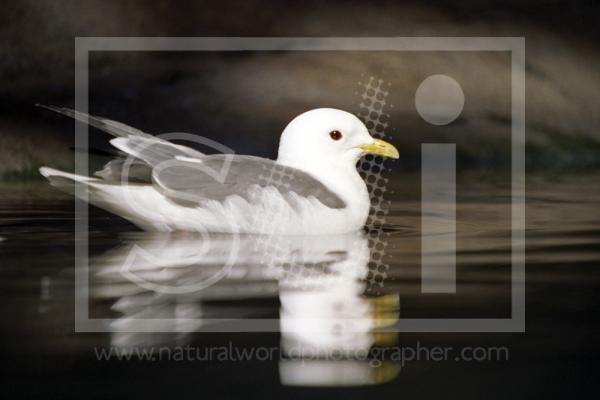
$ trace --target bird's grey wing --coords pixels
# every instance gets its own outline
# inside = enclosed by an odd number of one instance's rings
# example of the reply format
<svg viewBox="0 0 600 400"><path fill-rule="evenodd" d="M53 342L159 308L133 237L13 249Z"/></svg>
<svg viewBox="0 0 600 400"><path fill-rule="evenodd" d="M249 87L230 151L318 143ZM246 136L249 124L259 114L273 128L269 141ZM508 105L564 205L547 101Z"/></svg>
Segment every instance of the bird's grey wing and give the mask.
<svg viewBox="0 0 600 400"><path fill-rule="evenodd" d="M130 156L129 158L124 157L113 160L106 164L102 170L94 174L108 180L121 180L125 178L129 181L151 183L151 178L152 168L166 161L177 159L179 157L195 159L204 157L204 154L188 147L180 145L153 136L147 137L131 136L129 137L121 137L110 140L111 144L126 154Z"/></svg>
<svg viewBox="0 0 600 400"><path fill-rule="evenodd" d="M43 108L68 116L77 120L83 122L117 137L117 138L110 141L113 145L128 154L133 155L145 161L149 164L154 165L162 161L180 156L185 157L202 157L204 154L188 147L176 144L152 135L122 123L108 119L91 115L67 108L62 108L44 105L37 105Z"/></svg>
<svg viewBox="0 0 600 400"><path fill-rule="evenodd" d="M145 183L151 183L152 168L143 161L135 159L129 162L124 158L115 158L104 165L103 169L96 172L93 174L107 181L118 182L125 180L128 182Z"/></svg>
<svg viewBox="0 0 600 400"><path fill-rule="evenodd" d="M43 108L65 115L115 136L111 143L121 151L136 158L128 162L123 158L114 159L107 163L102 170L95 172L96 175L106 180L115 181L123 179L140 182L150 182L151 167L164 161L182 157L194 158L203 157L204 154L191 148L173 143L157 137L122 123L108 119L87 114L72 109L43 105L37 105Z"/></svg>
<svg viewBox="0 0 600 400"><path fill-rule="evenodd" d="M121 151L130 156L129 158L124 157L113 160L106 164L102 170L95 174L102 177L107 180L121 180L125 178L130 181L150 183L151 172L153 167L158 165L163 162L177 159L178 157L196 159L204 157L204 154L191 148L173 143L153 136L146 137L136 136L131 136L127 137L120 137L112 139L110 143Z"/></svg>
<svg viewBox="0 0 600 400"><path fill-rule="evenodd" d="M153 169L152 179L156 188L166 196L173 200L186 205L195 205L207 200L216 200L221 201L232 195L237 195L251 201L252 189L258 187L273 187L283 194L294 193L302 197L314 197L329 208L343 208L347 205L341 198L313 176L303 171L278 164L274 161L258 157L223 154L204 156L197 162L177 159Z"/></svg>
<svg viewBox="0 0 600 400"><path fill-rule="evenodd" d="M122 123L108 119L87 114L72 109L38 104L37 106L57 113L62 114L89 125L117 137L126 137L130 136L153 137L152 135Z"/></svg>
<svg viewBox="0 0 600 400"><path fill-rule="evenodd" d="M138 159L142 160L153 167L165 161L176 159L178 157L198 159L206 156L202 153L186 146L180 145L153 136L147 137L132 136L125 138L123 137L112 139L111 144L120 150Z"/></svg>

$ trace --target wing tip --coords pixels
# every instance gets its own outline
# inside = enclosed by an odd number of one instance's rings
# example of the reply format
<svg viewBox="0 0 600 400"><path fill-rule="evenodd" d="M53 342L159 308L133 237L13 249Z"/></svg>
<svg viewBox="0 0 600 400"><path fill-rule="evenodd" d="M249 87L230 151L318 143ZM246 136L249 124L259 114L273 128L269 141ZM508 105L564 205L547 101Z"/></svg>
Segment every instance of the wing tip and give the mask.
<svg viewBox="0 0 600 400"><path fill-rule="evenodd" d="M131 150L129 144L130 141L128 137L115 137L117 138L110 139L109 142L110 144L119 150L124 152L128 154L131 154Z"/></svg>
<svg viewBox="0 0 600 400"><path fill-rule="evenodd" d="M34 103L35 107L37 107L51 111L59 113L63 113L64 112L61 108L56 106L43 104L39 103Z"/></svg>

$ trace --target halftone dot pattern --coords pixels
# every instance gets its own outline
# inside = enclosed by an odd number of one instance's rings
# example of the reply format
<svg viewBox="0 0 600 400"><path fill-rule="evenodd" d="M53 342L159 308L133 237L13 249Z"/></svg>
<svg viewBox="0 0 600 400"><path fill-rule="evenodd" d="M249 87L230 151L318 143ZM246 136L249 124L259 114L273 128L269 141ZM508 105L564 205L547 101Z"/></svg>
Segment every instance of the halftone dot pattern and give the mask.
<svg viewBox="0 0 600 400"><path fill-rule="evenodd" d="M254 223L260 231L266 233L257 239L255 250L263 256L262 263L267 266L269 273L279 277L280 282L290 287L302 289L323 283L331 276L326 269L312 266L299 256L290 256L289 252L291 247L290 239L278 233L276 224L279 215L283 212L281 203L273 200L273 204L267 204L265 208L266 212L255 217ZM388 181L382 174L386 169L383 157L368 155L360 160L357 167L367 186L371 201L371 207L367 223L370 258L368 266L369 271L367 277L368 291L378 295L378 289L383 287L389 265L385 263L384 258L387 242L385 238L388 234L383 229L390 202L384 200L384 195ZM357 116L363 121L373 137L384 139L390 115L385 112L390 84L370 76L367 83L358 82L361 90L355 94L360 96L360 110ZM276 165L269 167L263 167L263 172L259 177L262 185L290 188L290 183L293 179L293 174Z"/></svg>
<svg viewBox="0 0 600 400"><path fill-rule="evenodd" d="M284 251L287 246L284 238L276 234L277 228L274 222L278 218L274 218L282 212L280 203L273 200L265 206L266 214L256 215L254 219L254 224L257 228L257 230L265 233L257 238L256 245L256 251L263 255L263 263L270 267L274 267L279 255ZM286 170L276 165L270 167L262 166L263 171L259 177L261 186L278 185L288 188L291 177ZM285 176L287 182L283 181Z"/></svg>
<svg viewBox="0 0 600 400"><path fill-rule="evenodd" d="M282 285L298 289L308 289L315 286L320 286L329 275L326 269L321 265L307 262L300 254L290 252L293 247L292 238L281 235L278 231L277 222L283 212L281 202L272 197L266 196L272 200L265 205L265 213L255 216L254 224L263 234L256 239L255 251L261 255L262 259L261 263L267 267L267 274L277 278ZM259 177L261 186L273 186L285 189L289 189L294 177L294 173L275 164L270 167L263 166L263 171Z"/></svg>
<svg viewBox="0 0 600 400"><path fill-rule="evenodd" d="M388 234L383 230L385 219L389 209L389 201L384 200L388 179L383 176L383 172L387 170L384 164L384 157L368 155L359 160L358 169L366 182L371 202L371 207L366 226L368 231L369 245L371 255L369 263L369 273L367 277L368 291L377 293L379 288L383 287L389 266L384 260L387 243L386 237ZM363 122L373 137L381 139L390 139L385 133L388 126L390 115L385 112L389 90L391 84L382 79L371 76L366 83L359 82L360 91L356 92L360 99L360 110L357 115Z"/></svg>

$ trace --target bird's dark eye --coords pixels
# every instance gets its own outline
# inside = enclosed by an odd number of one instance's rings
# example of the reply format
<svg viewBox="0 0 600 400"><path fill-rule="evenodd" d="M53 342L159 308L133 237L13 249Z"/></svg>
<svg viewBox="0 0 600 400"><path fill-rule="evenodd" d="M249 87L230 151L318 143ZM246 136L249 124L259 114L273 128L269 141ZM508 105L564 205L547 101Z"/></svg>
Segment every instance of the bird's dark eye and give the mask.
<svg viewBox="0 0 600 400"><path fill-rule="evenodd" d="M336 141L341 139L343 135L342 134L341 132L337 130L334 130L329 133L331 139L336 140Z"/></svg>

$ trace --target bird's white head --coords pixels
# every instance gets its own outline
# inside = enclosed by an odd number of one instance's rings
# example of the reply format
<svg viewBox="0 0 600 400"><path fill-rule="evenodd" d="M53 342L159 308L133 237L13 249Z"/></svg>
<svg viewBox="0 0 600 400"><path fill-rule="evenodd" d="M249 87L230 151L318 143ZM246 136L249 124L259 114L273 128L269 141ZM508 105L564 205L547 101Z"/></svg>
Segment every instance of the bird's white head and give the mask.
<svg viewBox="0 0 600 400"><path fill-rule="evenodd" d="M398 151L394 146L382 140L372 138L365 125L355 115L341 110L328 108L321 108L308 111L294 118L287 126L281 136L278 155L278 162L290 166L309 171L313 167L354 168L359 158L365 154L374 154L398 159Z"/></svg>

